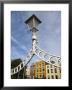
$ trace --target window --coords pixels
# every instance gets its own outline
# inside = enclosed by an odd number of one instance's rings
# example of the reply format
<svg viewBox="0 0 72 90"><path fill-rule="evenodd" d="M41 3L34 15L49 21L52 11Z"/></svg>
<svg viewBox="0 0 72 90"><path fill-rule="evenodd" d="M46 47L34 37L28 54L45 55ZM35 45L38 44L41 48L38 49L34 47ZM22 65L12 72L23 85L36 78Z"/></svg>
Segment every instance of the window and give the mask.
<svg viewBox="0 0 72 90"><path fill-rule="evenodd" d="M55 68L55 73L57 73L57 68Z"/></svg>
<svg viewBox="0 0 72 90"><path fill-rule="evenodd" d="M38 78L38 75L35 77Z"/></svg>
<svg viewBox="0 0 72 90"><path fill-rule="evenodd" d="M44 66L44 63L42 63L42 66Z"/></svg>
<svg viewBox="0 0 72 90"><path fill-rule="evenodd" d="M60 74L61 72L61 68L59 68Z"/></svg>
<svg viewBox="0 0 72 90"><path fill-rule="evenodd" d="M41 73L41 68L40 71Z"/></svg>
<svg viewBox="0 0 72 90"><path fill-rule="evenodd" d="M44 75L43 73L43 77L44 79Z"/></svg>
<svg viewBox="0 0 72 90"><path fill-rule="evenodd" d="M54 78L53 74L52 76L51 76L53 80Z"/></svg>
<svg viewBox="0 0 72 90"><path fill-rule="evenodd" d="M51 69L51 73L53 73L53 69Z"/></svg>
<svg viewBox="0 0 72 90"><path fill-rule="evenodd" d="M41 75L40 76L41 78Z"/></svg>
<svg viewBox="0 0 72 90"><path fill-rule="evenodd" d="M49 66L52 68L52 65Z"/></svg>
<svg viewBox="0 0 72 90"><path fill-rule="evenodd" d="M49 69L47 70L48 72L49 74Z"/></svg>
<svg viewBox="0 0 72 90"><path fill-rule="evenodd" d="M50 79L50 76L48 74L48 79Z"/></svg>
<svg viewBox="0 0 72 90"><path fill-rule="evenodd" d="M58 79L58 75L56 75L55 78Z"/></svg>
<svg viewBox="0 0 72 90"><path fill-rule="evenodd" d="M49 65L46 67L49 68Z"/></svg>
<svg viewBox="0 0 72 90"><path fill-rule="evenodd" d="M37 71L38 73L38 68Z"/></svg>
<svg viewBox="0 0 72 90"><path fill-rule="evenodd" d="M44 69L43 70L44 72Z"/></svg>

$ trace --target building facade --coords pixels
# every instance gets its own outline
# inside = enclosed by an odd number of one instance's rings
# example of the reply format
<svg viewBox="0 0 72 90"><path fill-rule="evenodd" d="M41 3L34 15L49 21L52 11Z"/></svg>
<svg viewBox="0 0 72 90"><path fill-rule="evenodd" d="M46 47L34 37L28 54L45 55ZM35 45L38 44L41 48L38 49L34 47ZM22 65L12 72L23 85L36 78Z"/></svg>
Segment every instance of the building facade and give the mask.
<svg viewBox="0 0 72 90"><path fill-rule="evenodd" d="M26 72L26 76L29 80L31 78L30 73L30 67L27 67Z"/></svg>
<svg viewBox="0 0 72 90"><path fill-rule="evenodd" d="M39 61L31 65L30 72L31 70L31 78L40 79L45 79L46 77L46 66L48 63L42 60L39 60Z"/></svg>
<svg viewBox="0 0 72 90"><path fill-rule="evenodd" d="M35 64L32 64L30 67L30 75L32 79L35 78Z"/></svg>
<svg viewBox="0 0 72 90"><path fill-rule="evenodd" d="M46 78L49 79L61 79L61 68L50 64L47 64L46 67Z"/></svg>

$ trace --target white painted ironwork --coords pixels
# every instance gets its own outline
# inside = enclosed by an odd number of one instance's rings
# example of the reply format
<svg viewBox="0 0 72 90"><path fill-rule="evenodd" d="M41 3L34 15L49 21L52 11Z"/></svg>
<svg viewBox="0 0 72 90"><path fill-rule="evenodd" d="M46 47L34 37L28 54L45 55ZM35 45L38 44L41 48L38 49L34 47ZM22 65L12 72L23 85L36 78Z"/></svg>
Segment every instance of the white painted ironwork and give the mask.
<svg viewBox="0 0 72 90"><path fill-rule="evenodd" d="M38 47L39 46L36 46L36 50L35 55L36 55L41 59L46 61L46 62L56 66L59 67L61 66L61 58L56 56L51 55L46 52Z"/></svg>
<svg viewBox="0 0 72 90"><path fill-rule="evenodd" d="M16 67L12 69L11 70L11 75L15 74L22 70L30 61L33 56L33 53L31 49L30 51L25 59L23 59L27 62L22 61L24 62L22 62Z"/></svg>

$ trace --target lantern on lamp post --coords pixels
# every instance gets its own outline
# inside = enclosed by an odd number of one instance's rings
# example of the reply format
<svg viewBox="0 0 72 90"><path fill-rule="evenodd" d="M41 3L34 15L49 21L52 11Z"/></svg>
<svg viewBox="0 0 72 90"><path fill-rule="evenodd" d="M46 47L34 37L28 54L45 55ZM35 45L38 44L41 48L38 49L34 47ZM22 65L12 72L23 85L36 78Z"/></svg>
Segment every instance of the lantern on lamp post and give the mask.
<svg viewBox="0 0 72 90"><path fill-rule="evenodd" d="M33 15L24 22L29 26L30 30L31 32L32 30L32 49L34 55L35 53L36 48L35 48L37 40L36 33L38 31L37 26L42 22L34 15Z"/></svg>

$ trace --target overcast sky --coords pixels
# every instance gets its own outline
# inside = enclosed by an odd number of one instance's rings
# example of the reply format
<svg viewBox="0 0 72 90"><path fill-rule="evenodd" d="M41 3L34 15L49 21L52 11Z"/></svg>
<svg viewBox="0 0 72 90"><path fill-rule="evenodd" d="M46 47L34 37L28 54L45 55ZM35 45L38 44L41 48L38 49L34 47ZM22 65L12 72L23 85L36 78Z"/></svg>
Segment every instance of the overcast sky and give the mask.
<svg viewBox="0 0 72 90"><path fill-rule="evenodd" d="M61 12L59 11L12 11L11 14L11 59L22 58L26 57L27 53L28 53L32 46L32 34L29 30L29 29L25 23L24 24L25 20L26 20L33 14L34 14L43 22L39 25L38 29L40 30L37 32L38 46L50 54L58 56L61 56ZM37 59L36 56L35 59Z"/></svg>

